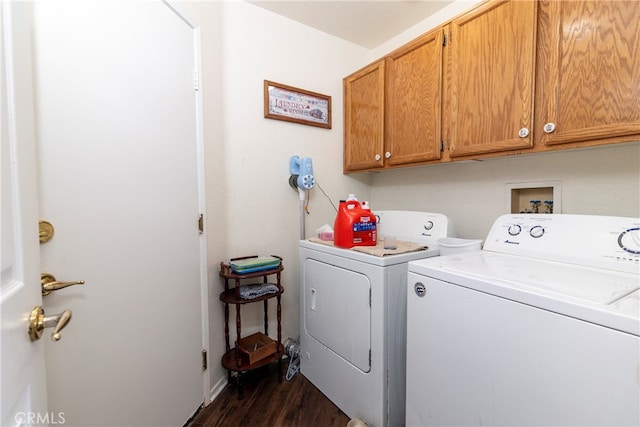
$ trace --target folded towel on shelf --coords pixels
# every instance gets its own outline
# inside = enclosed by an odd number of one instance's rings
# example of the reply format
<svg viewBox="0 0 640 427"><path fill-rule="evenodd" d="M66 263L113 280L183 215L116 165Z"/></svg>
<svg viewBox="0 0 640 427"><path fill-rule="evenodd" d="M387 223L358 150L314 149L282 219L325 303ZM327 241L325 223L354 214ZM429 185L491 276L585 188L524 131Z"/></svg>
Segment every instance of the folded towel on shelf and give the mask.
<svg viewBox="0 0 640 427"><path fill-rule="evenodd" d="M245 285L240 286L239 292L242 299L253 299L269 294L276 293L280 290L276 284L266 283L261 284Z"/></svg>
<svg viewBox="0 0 640 427"><path fill-rule="evenodd" d="M281 264L281 259L273 256L259 256L255 257L251 257L232 260L230 261L229 265L232 271L239 274L243 274L277 268Z"/></svg>

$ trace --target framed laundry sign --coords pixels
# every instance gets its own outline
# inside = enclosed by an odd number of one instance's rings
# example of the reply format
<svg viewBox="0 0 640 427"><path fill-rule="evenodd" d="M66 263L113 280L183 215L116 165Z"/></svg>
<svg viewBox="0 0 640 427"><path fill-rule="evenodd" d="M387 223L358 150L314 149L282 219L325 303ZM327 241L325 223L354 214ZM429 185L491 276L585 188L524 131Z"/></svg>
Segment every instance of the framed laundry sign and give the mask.
<svg viewBox="0 0 640 427"><path fill-rule="evenodd" d="M331 97L326 95L293 87L270 81L264 79L264 117L274 119L331 129Z"/></svg>

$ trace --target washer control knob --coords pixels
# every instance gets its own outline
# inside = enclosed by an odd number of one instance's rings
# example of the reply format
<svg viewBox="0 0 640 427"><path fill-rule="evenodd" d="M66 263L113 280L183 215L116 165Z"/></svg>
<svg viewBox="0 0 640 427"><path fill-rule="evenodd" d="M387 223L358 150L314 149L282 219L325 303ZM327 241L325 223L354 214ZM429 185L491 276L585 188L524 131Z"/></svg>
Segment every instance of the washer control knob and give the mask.
<svg viewBox="0 0 640 427"><path fill-rule="evenodd" d="M416 282L414 286L414 290L417 296L420 297L424 297L426 293L426 288L424 284L420 282Z"/></svg>
<svg viewBox="0 0 640 427"><path fill-rule="evenodd" d="M522 229L520 225L516 224L513 224L509 226L508 231L509 235L513 236L517 236L520 233Z"/></svg>
<svg viewBox="0 0 640 427"><path fill-rule="evenodd" d="M427 221L425 225L424 224L424 229L426 230L430 230L434 227L434 223L431 221Z"/></svg>
<svg viewBox="0 0 640 427"><path fill-rule="evenodd" d="M622 232L618 237L618 244L625 252L636 255L640 255L640 227L633 227L635 228L630 228Z"/></svg>
<svg viewBox="0 0 640 427"><path fill-rule="evenodd" d="M532 227L529 233L533 238L539 238L543 236L545 232L545 229L541 226L537 225L537 226Z"/></svg>

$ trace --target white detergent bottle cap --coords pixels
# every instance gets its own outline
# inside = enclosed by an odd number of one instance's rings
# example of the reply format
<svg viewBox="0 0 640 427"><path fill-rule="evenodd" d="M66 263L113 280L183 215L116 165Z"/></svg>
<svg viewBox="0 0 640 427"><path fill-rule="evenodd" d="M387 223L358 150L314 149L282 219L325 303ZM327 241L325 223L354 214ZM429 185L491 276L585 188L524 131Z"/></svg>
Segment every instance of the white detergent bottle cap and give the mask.
<svg viewBox="0 0 640 427"><path fill-rule="evenodd" d="M357 199L355 195L356 194L350 193L347 198L348 201L353 200L353 201L357 201Z"/></svg>

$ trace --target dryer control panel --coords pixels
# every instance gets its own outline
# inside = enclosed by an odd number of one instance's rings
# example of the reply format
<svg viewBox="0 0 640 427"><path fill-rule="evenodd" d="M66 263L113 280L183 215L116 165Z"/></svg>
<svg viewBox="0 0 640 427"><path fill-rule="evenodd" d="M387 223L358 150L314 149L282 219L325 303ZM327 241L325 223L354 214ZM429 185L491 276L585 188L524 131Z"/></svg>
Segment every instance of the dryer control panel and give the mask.
<svg viewBox="0 0 640 427"><path fill-rule="evenodd" d="M386 210L386 211L374 211L378 224L378 237L382 238L387 235L395 236L399 240L412 242L429 246L433 246L437 244L438 239L446 237L456 237L454 226L451 220L445 215L438 213L434 213L414 211Z"/></svg>
<svg viewBox="0 0 640 427"><path fill-rule="evenodd" d="M498 217L485 240L484 249L490 251L524 256L579 265L605 268L623 272L640 274L640 218L582 215L556 214L509 214Z"/></svg>

